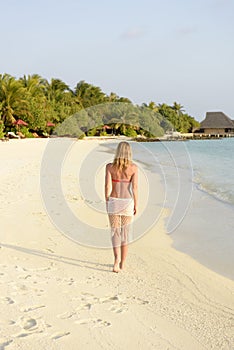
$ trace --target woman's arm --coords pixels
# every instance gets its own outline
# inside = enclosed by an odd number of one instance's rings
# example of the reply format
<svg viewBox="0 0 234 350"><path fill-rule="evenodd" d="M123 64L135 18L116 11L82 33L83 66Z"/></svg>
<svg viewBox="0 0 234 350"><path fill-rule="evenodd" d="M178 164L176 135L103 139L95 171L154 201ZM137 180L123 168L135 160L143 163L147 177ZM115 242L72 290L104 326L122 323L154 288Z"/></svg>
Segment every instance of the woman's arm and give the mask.
<svg viewBox="0 0 234 350"><path fill-rule="evenodd" d="M106 165L105 180L105 200L107 201L109 198L111 191L112 187L111 176L110 170L109 167L110 169L110 164L108 164Z"/></svg>
<svg viewBox="0 0 234 350"><path fill-rule="evenodd" d="M135 216L138 210L138 169L136 165L134 171L134 172L132 176L132 187L134 203L134 214Z"/></svg>

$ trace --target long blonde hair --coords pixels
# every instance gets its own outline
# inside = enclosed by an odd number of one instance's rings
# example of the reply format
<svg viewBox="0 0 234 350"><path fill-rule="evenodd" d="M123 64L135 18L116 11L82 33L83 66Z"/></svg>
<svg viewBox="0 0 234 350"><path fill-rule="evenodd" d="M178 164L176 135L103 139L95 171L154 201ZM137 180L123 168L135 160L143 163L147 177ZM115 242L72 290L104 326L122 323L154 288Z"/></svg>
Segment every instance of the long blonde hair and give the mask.
<svg viewBox="0 0 234 350"><path fill-rule="evenodd" d="M125 171L128 166L128 165L132 163L132 151L129 143L125 141L123 141L119 143L117 148L116 150L115 157L113 162L113 166L116 166L118 172L119 171Z"/></svg>

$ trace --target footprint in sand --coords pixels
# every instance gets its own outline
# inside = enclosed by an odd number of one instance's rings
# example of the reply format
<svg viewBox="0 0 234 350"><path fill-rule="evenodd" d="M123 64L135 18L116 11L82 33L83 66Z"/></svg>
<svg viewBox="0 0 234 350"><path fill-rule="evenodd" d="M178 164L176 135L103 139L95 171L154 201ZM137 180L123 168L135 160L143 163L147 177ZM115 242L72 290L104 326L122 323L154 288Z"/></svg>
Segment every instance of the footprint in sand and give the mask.
<svg viewBox="0 0 234 350"><path fill-rule="evenodd" d="M108 327L112 325L111 322L105 321L101 319L96 319L94 322L94 326L92 327Z"/></svg>
<svg viewBox="0 0 234 350"><path fill-rule="evenodd" d="M12 287L14 288L14 289L21 292L26 292L28 291L28 287L26 285L22 284L18 284ZM24 294L26 293L22 293Z"/></svg>
<svg viewBox="0 0 234 350"><path fill-rule="evenodd" d="M140 298L134 298L136 297L132 298L139 304L146 305L144 304L149 304L149 301L148 300L144 300Z"/></svg>
<svg viewBox="0 0 234 350"><path fill-rule="evenodd" d="M116 313L123 313L127 311L128 309L129 308L125 305L124 305L120 307L112 306L109 308L110 311Z"/></svg>
<svg viewBox="0 0 234 350"><path fill-rule="evenodd" d="M14 337L17 338L23 338L28 336L34 333L18 333L20 334L15 334Z"/></svg>
<svg viewBox="0 0 234 350"><path fill-rule="evenodd" d="M40 320L38 325L38 320L36 320L36 319L24 316L22 316L17 322L21 329L21 332L18 333L13 336L16 338L22 338L27 337L34 334L39 334L44 332L45 327L47 328L51 326L47 324L43 321L45 320Z"/></svg>
<svg viewBox="0 0 234 350"><path fill-rule="evenodd" d="M71 318L78 313L82 311L89 311L96 305L103 305L103 308L107 303L107 310L117 314L121 314L129 310L125 302L123 297L119 295L107 296L98 298L93 294L84 292L80 294L83 297L79 298L80 303L75 309L75 311L68 311L64 313L56 316L62 319L67 319ZM86 319L79 319L75 321L76 324L83 325L87 324L93 327L106 327L111 326L110 322L97 318L88 318Z"/></svg>
<svg viewBox="0 0 234 350"><path fill-rule="evenodd" d="M23 329L26 330L33 330L37 328L36 325L37 327L37 323L35 319L31 318L24 319L24 317L21 322L22 326Z"/></svg>
<svg viewBox="0 0 234 350"><path fill-rule="evenodd" d="M93 287L99 287L101 285L100 280L101 279L94 277L96 276L91 276L93 277L88 277L86 281L86 283L91 284L92 284Z"/></svg>
<svg viewBox="0 0 234 350"><path fill-rule="evenodd" d="M99 298L96 297L92 294L86 293L82 293L83 297L80 299L85 303L81 303L76 309L76 311L86 310L90 310L95 304L106 304L110 303L111 305L110 309L109 310L114 312L119 313L127 311L126 303L125 303L123 298L122 297L118 295L101 297Z"/></svg>
<svg viewBox="0 0 234 350"><path fill-rule="evenodd" d="M69 335L71 333L69 332L56 332L58 333L54 333L51 337L52 340L56 340L65 336Z"/></svg>
<svg viewBox="0 0 234 350"><path fill-rule="evenodd" d="M58 318L63 319L68 319L72 317L72 316L76 314L75 312L67 312L57 315Z"/></svg>
<svg viewBox="0 0 234 350"><path fill-rule="evenodd" d="M54 252L52 249L48 248L47 248L43 250L47 251L51 253L55 253Z"/></svg>
<svg viewBox="0 0 234 350"><path fill-rule="evenodd" d="M19 272L24 272L28 270L20 266L16 265L13 267Z"/></svg>
<svg viewBox="0 0 234 350"><path fill-rule="evenodd" d="M87 298L88 297L93 298L94 296L94 294L86 292L82 292L81 295L86 297Z"/></svg>
<svg viewBox="0 0 234 350"><path fill-rule="evenodd" d="M82 319L75 321L75 324L84 325L88 324L93 327L108 327L112 325L111 322L105 321L101 319L95 318L89 318L87 319Z"/></svg>
<svg viewBox="0 0 234 350"><path fill-rule="evenodd" d="M9 320L3 319L1 319L0 324L0 326L10 326L15 324L16 322L13 320L11 320L7 319Z"/></svg>
<svg viewBox="0 0 234 350"><path fill-rule="evenodd" d="M21 275L16 278L20 279L27 279L31 277L33 277L29 274L25 275Z"/></svg>
<svg viewBox="0 0 234 350"><path fill-rule="evenodd" d="M8 340L0 339L0 350L5 350L5 347L12 343L14 341L12 340Z"/></svg>
<svg viewBox="0 0 234 350"><path fill-rule="evenodd" d="M88 304L82 304L76 308L76 311L86 310L90 310L92 306L92 304L90 303L86 303Z"/></svg>
<svg viewBox="0 0 234 350"><path fill-rule="evenodd" d="M25 332L17 334L14 335L15 338L21 338L29 336L35 334L43 333L43 330L35 330L37 331L29 332Z"/></svg>
<svg viewBox="0 0 234 350"><path fill-rule="evenodd" d="M9 297L2 297L1 300L2 298L2 303L10 304L14 304L15 303L14 300L13 300Z"/></svg>
<svg viewBox="0 0 234 350"><path fill-rule="evenodd" d="M40 308L44 308L46 306L44 305L34 305L36 306L32 306L28 308L23 308L19 311L24 312L26 313L27 312L33 311Z"/></svg>
<svg viewBox="0 0 234 350"><path fill-rule="evenodd" d="M106 303L114 301L119 301L119 297L116 295L117 296L107 297L99 298L99 302L102 303Z"/></svg>
<svg viewBox="0 0 234 350"><path fill-rule="evenodd" d="M109 307L109 311L116 313L122 313L127 311L128 309L127 305L126 304L119 295L114 295L116 296L100 298L99 301L101 303L110 303L112 304L110 308Z"/></svg>
<svg viewBox="0 0 234 350"><path fill-rule="evenodd" d="M72 278L71 277L68 283L68 285L71 285L76 281Z"/></svg>

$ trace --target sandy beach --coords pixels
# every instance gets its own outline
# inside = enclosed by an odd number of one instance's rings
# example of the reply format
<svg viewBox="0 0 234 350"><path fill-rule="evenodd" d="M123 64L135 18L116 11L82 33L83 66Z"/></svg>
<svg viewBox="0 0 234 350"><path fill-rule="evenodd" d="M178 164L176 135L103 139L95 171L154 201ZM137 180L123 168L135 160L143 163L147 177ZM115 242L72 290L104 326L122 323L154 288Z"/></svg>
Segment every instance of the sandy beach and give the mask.
<svg viewBox="0 0 234 350"><path fill-rule="evenodd" d="M111 249L102 249L79 244L63 234L52 223L47 213L41 196L40 179L41 160L50 139L24 139L0 143L0 205L1 213L0 236L0 303L1 308L0 329L0 350L24 349L37 350L117 349L200 350L205 349L234 350L234 282L210 270L197 262L187 255L172 248L172 243L164 228L164 221L168 210L163 210L154 226L142 237L130 245L126 269L117 274L112 272L113 254ZM98 145L109 141L81 140L75 142L74 151L64 166L63 179L63 191L69 207L86 222L90 222L90 210L76 183L77 169L88 152ZM145 210L144 197L145 180L142 175L140 185L142 198L140 211ZM100 197L104 196L102 192L102 168L98 176ZM103 215L103 225L108 225L107 217ZM160 183L154 185L160 189ZM156 208L147 208L150 212Z"/></svg>

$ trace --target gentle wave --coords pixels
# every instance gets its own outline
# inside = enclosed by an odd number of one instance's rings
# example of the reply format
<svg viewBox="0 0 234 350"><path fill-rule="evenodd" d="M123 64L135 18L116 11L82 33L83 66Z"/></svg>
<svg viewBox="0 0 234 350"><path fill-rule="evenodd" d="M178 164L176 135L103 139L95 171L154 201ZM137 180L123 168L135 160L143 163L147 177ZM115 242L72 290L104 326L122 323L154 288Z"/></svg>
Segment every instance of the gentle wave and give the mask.
<svg viewBox="0 0 234 350"><path fill-rule="evenodd" d="M196 141L189 143L188 148L191 156L194 172L194 181L200 190L204 191L211 195L217 199L232 205L234 205L234 164L233 159L234 139L225 139L218 141Z"/></svg>
<svg viewBox="0 0 234 350"><path fill-rule="evenodd" d="M217 185L215 184L203 182L195 178L194 181L195 184L198 189L210 195L216 199L226 203L229 204L234 205L234 193L232 190L228 189L217 188Z"/></svg>

